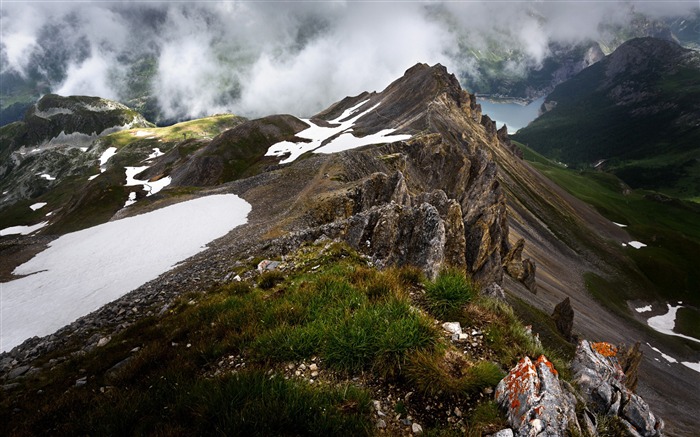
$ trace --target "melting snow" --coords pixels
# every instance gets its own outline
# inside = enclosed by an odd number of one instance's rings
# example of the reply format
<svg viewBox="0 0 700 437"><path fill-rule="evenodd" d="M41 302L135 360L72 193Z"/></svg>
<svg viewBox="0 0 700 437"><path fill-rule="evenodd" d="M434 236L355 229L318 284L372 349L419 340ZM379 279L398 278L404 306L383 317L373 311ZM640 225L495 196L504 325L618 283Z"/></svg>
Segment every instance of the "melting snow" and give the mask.
<svg viewBox="0 0 700 437"><path fill-rule="evenodd" d="M32 205L30 207L31 210L35 211L42 208L48 204L45 202L40 202Z"/></svg>
<svg viewBox="0 0 700 437"><path fill-rule="evenodd" d="M152 182L145 180L141 180L135 179L135 175L149 168L148 166L144 166L140 167L125 167L126 176L127 180L125 186L135 186L142 185L148 193L147 196L155 194L171 183L172 178L168 176Z"/></svg>
<svg viewBox="0 0 700 437"><path fill-rule="evenodd" d="M681 364L697 372L700 372L700 362L696 363L690 362L681 362Z"/></svg>
<svg viewBox="0 0 700 437"><path fill-rule="evenodd" d="M129 196L127 200L124 205L124 209L125 208L135 203L136 203L136 192L130 192Z"/></svg>
<svg viewBox="0 0 700 437"><path fill-rule="evenodd" d="M56 178L48 174L44 173L45 174L41 174L40 177L46 180L51 181L55 180Z"/></svg>
<svg viewBox="0 0 700 437"><path fill-rule="evenodd" d="M639 249L647 246L646 244L636 241L632 241L628 243L626 243L630 246L634 247L635 249Z"/></svg>
<svg viewBox="0 0 700 437"><path fill-rule="evenodd" d="M652 306L650 305L648 305L643 307L637 308L634 309L639 313L642 313L652 311Z"/></svg>
<svg viewBox="0 0 700 437"><path fill-rule="evenodd" d="M105 165L106 165L110 158L117 154L117 148L115 147L108 147L103 153L100 157L99 159L101 172L107 171L106 170Z"/></svg>
<svg viewBox="0 0 700 437"><path fill-rule="evenodd" d="M154 159L160 156L164 155L164 153L159 150L161 149L157 148L154 148L152 153L145 159L148 160Z"/></svg>
<svg viewBox="0 0 700 437"><path fill-rule="evenodd" d="M21 234L22 235L28 235L44 227L48 224L48 221L42 222L38 224L29 226L16 226L10 227L0 230L0 236Z"/></svg>
<svg viewBox="0 0 700 437"><path fill-rule="evenodd" d="M99 176L101 175L99 174L95 174L97 175L93 175L88 178L88 181L92 181L93 180Z"/></svg>
<svg viewBox="0 0 700 437"><path fill-rule="evenodd" d="M155 135L151 132L140 130L133 133L133 136L138 137L152 137Z"/></svg>
<svg viewBox="0 0 700 437"><path fill-rule="evenodd" d="M405 140L412 136L404 135L386 136L395 131L391 129L384 130L375 134L360 138L356 137L350 133L356 121L363 116L377 108L379 103L361 113L357 111L369 101L365 100L346 110L337 118L328 122L332 125L337 125L332 127L326 127L317 125L308 119L301 119L311 126L295 135L300 138L311 140L310 142L304 142L296 143L288 141L282 141L271 146L265 156L282 156L286 154L291 154L288 158L280 161L280 163L290 163L306 152L313 151L317 153L333 153L372 144L383 143ZM324 146L323 142L338 134L342 134Z"/></svg>
<svg viewBox="0 0 700 437"><path fill-rule="evenodd" d="M627 225L615 222L611 222L615 225L619 227L623 228L627 227Z"/></svg>
<svg viewBox="0 0 700 437"><path fill-rule="evenodd" d="M86 152L88 149L88 147L81 147L79 148L82 152Z"/></svg>
<svg viewBox="0 0 700 437"><path fill-rule="evenodd" d="M671 304L667 304L668 308L668 313L650 318L646 321L648 325L657 331L664 334L675 336L683 338L700 343L700 339L688 336L674 332L673 329L675 326L676 312L682 307L681 305L673 306Z"/></svg>
<svg viewBox="0 0 700 437"><path fill-rule="evenodd" d="M672 363L678 363L678 360L671 356L664 353L657 348L656 348L650 345L652 344L647 343L648 346L653 350L660 354L667 362Z"/></svg>
<svg viewBox="0 0 700 437"><path fill-rule="evenodd" d="M235 227L245 223L252 206L237 196L228 194L204 197L181 203L148 213L111 222L62 236L49 244L49 248L15 269L14 274L27 276L3 284L0 299L0 352L9 350L29 337L46 335L157 277L179 262L203 250L207 243L226 234Z"/></svg>
<svg viewBox="0 0 700 437"><path fill-rule="evenodd" d="M675 358L662 352L657 348L650 345L652 344L646 343L650 348L660 354L667 362L672 363L677 363L687 367L697 372L700 372L700 362L696 363L692 362L680 362ZM658 359L655 360L659 361Z"/></svg>

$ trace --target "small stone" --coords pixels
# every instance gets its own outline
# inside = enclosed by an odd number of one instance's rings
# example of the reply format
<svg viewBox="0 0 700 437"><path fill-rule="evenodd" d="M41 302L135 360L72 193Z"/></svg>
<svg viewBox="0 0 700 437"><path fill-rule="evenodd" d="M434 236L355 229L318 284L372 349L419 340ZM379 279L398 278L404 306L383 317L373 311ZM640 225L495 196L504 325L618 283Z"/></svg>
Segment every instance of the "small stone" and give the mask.
<svg viewBox="0 0 700 437"><path fill-rule="evenodd" d="M442 324L443 329L453 334L461 334L462 330L461 326L459 322L446 322Z"/></svg>
<svg viewBox="0 0 700 437"><path fill-rule="evenodd" d="M460 417L462 417L462 412L457 406L456 408L455 406L454 411L455 416Z"/></svg>
<svg viewBox="0 0 700 437"><path fill-rule="evenodd" d="M382 410L381 408L381 404L379 400L373 400L372 402L375 409L378 412Z"/></svg>
<svg viewBox="0 0 700 437"><path fill-rule="evenodd" d="M388 426L387 425L385 421L385 420L380 418L376 423L376 428L380 429L384 429Z"/></svg>
<svg viewBox="0 0 700 437"><path fill-rule="evenodd" d="M312 373L311 371L311 376L315 378L316 377L320 374L319 373L318 371L313 371Z"/></svg>
<svg viewBox="0 0 700 437"><path fill-rule="evenodd" d="M301 364L298 366L299 370L303 370L302 371L306 370L306 365L302 363L303 364Z"/></svg>
<svg viewBox="0 0 700 437"><path fill-rule="evenodd" d="M411 428L413 433L414 434L419 435L423 433L423 430L421 426L417 423L413 423Z"/></svg>
<svg viewBox="0 0 700 437"><path fill-rule="evenodd" d="M289 365L288 363L287 369L289 370L293 370L294 368L294 364L290 363Z"/></svg>
<svg viewBox="0 0 700 437"><path fill-rule="evenodd" d="M514 437L514 434L512 429L508 428L501 430L496 433L491 435L490 437Z"/></svg>
<svg viewBox="0 0 700 437"><path fill-rule="evenodd" d="M87 377L83 377L75 381L75 387L81 387L86 385L87 383Z"/></svg>
<svg viewBox="0 0 700 437"><path fill-rule="evenodd" d="M301 371L297 370L296 372L295 370L295 376L299 376L301 375Z"/></svg>
<svg viewBox="0 0 700 437"><path fill-rule="evenodd" d="M462 341L468 340L468 335L464 333L460 334L459 334L458 338L461 342Z"/></svg>
<svg viewBox="0 0 700 437"><path fill-rule="evenodd" d="M412 425L412 421L411 420L407 418L403 418L402 420L401 418L401 423L406 426L410 426Z"/></svg>
<svg viewBox="0 0 700 437"><path fill-rule="evenodd" d="M309 370L314 371L318 370L318 368L317 364L314 363L309 366Z"/></svg>
<svg viewBox="0 0 700 437"><path fill-rule="evenodd" d="M97 347L102 347L109 343L111 340L111 336L107 336L109 337L101 337L97 344Z"/></svg>

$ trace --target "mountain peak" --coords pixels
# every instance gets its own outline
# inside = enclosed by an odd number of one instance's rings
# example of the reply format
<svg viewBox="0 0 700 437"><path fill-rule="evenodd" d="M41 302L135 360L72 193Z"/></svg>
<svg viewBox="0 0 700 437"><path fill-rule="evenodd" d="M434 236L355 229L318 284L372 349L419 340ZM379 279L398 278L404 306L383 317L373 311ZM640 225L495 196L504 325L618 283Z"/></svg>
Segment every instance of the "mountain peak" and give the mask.
<svg viewBox="0 0 700 437"><path fill-rule="evenodd" d="M449 73L446 67L440 64L432 65L418 63L405 71L404 75L393 82L381 92L363 93L357 96L346 98L312 118L319 120L334 120L351 107L368 112L358 119L353 130L363 135L374 133L389 127L396 129L397 133L406 133L413 134L429 128L432 122L431 112L436 110L435 102L441 101L441 107L457 108L462 114L478 121L481 115L480 108L476 103L476 99L461 88L458 80L454 74Z"/></svg>

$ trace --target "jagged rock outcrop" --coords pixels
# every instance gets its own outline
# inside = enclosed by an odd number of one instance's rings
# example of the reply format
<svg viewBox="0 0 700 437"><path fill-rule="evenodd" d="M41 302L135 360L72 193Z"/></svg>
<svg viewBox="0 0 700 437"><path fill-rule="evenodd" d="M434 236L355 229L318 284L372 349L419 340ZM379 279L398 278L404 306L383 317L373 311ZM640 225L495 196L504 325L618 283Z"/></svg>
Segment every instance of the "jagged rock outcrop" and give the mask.
<svg viewBox="0 0 700 437"><path fill-rule="evenodd" d="M566 297L563 301L556 305L552 314L552 318L558 331L568 340L572 339L572 334L574 315L574 311L571 305L570 298Z"/></svg>
<svg viewBox="0 0 700 437"><path fill-rule="evenodd" d="M641 397L631 391L625 384L625 375L617 359L618 349L607 343L591 343L586 340L581 340L578 345L572 365L573 377L589 407L595 412L602 414L618 416L628 428L632 435L640 435L646 437L663 436L664 422L653 414L648 405Z"/></svg>
<svg viewBox="0 0 700 437"><path fill-rule="evenodd" d="M545 356L540 356L534 364L527 356L521 360L498 385L495 394L496 399L500 406L506 410L509 425L515 430L515 435L520 437L541 436L563 436L571 429L580 430L575 411L576 399L560 382L557 371Z"/></svg>
<svg viewBox="0 0 700 437"><path fill-rule="evenodd" d="M535 277L536 265L529 259L522 259L522 254L525 243L524 239L520 238L516 243L507 253L503 262L503 266L507 273L512 277L523 283L532 293L536 292L537 288Z"/></svg>
<svg viewBox="0 0 700 437"><path fill-rule="evenodd" d="M507 413L508 422L518 436L557 436L568 435L573 430L583 431L590 436L598 436L596 415L617 417L630 436L663 436L664 422L652 413L644 400L625 386L625 375L617 359L618 349L608 343L591 343L583 339L578 345L571 367L577 391L568 383L559 381L557 372L549 361L542 355L534 364L527 356L523 358L498 385L495 395L497 402ZM585 403L580 415L576 416L576 405L579 400Z"/></svg>

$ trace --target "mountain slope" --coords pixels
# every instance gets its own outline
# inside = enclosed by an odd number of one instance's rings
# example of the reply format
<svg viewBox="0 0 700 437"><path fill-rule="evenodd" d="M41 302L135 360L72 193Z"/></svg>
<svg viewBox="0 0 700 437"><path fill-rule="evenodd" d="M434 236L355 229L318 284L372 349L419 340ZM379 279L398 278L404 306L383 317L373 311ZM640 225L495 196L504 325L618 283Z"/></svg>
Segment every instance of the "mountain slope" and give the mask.
<svg viewBox="0 0 700 437"><path fill-rule="evenodd" d="M622 278L631 289L642 288L648 283L620 244L631 240L627 233L587 205L562 190L520 158L518 150L488 117L482 115L474 96L461 89L457 79L442 67L418 64L380 93L364 93L341 101L307 121L281 115L245 122L213 138L184 139L153 162L154 172L173 179L168 189L119 211L114 218L137 214L196 196L234 192L253 205L247 223L212 243L211 247L123 297L46 338L31 339L11 351L8 372L47 356L61 356L90 347L99 355L99 338L116 335L131 326L137 332L142 323L154 326L168 311L195 304L207 289L226 294L235 275L244 275L263 257L287 261L304 244L324 245L328 239L341 241L350 247L336 255L354 261L353 250L374 266L417 266L434 278L445 265L461 269L486 288L502 284L521 316L543 333L543 340L565 351L572 349L556 335L547 316L554 306L569 296L576 314L574 330L590 338L630 343L637 340L658 346L682 360L698 361L698 350L689 343L665 337L624 313L614 312L587 292L586 277ZM669 429L680 433L695 429L698 420L693 414L700 402L693 388L699 378L689 368L655 361L651 355L642 362L640 390L669 423ZM123 162L131 151L141 159L149 147L138 147L136 132L124 132L110 138L114 145L123 140L111 170L123 177ZM334 154L321 151L338 139L376 139L383 130L410 137L400 141L378 141ZM187 372L209 372L208 364L252 349L224 341L203 356L206 363ZM261 164L251 175L211 171L219 166L202 164L207 156L222 165L241 156ZM308 292L302 279L246 303L258 305L289 293ZM280 149L279 142L289 149L313 145L312 149L286 164L287 155L265 154ZM204 324L216 331L218 322L229 328L216 335L228 336L235 327L235 320L217 318ZM275 311L289 315L288 323L303 323L294 305L275 306ZM165 336L167 344L181 344L190 333L179 331ZM288 325L280 325L275 342L287 343ZM320 139L310 139L308 129L333 133ZM672 406L666 400L675 395L684 403ZM495 332L490 341L509 341ZM101 379L106 369L98 365L96 377ZM116 348L115 355L123 359L126 349ZM177 359L167 352L155 356ZM141 321L149 311L153 319ZM191 187L192 180L204 186ZM351 301L345 310L356 308ZM273 161L263 166L262 158ZM315 261L307 265L314 272ZM124 188L121 180L113 186Z"/></svg>
<svg viewBox="0 0 700 437"><path fill-rule="evenodd" d="M573 78L557 87L547 98L543 106L550 109L514 137L539 152L570 165L604 165L633 187L665 190L672 194L691 198L700 194L700 128L700 55L671 42L649 38L642 38L625 43L605 59L583 71Z"/></svg>

